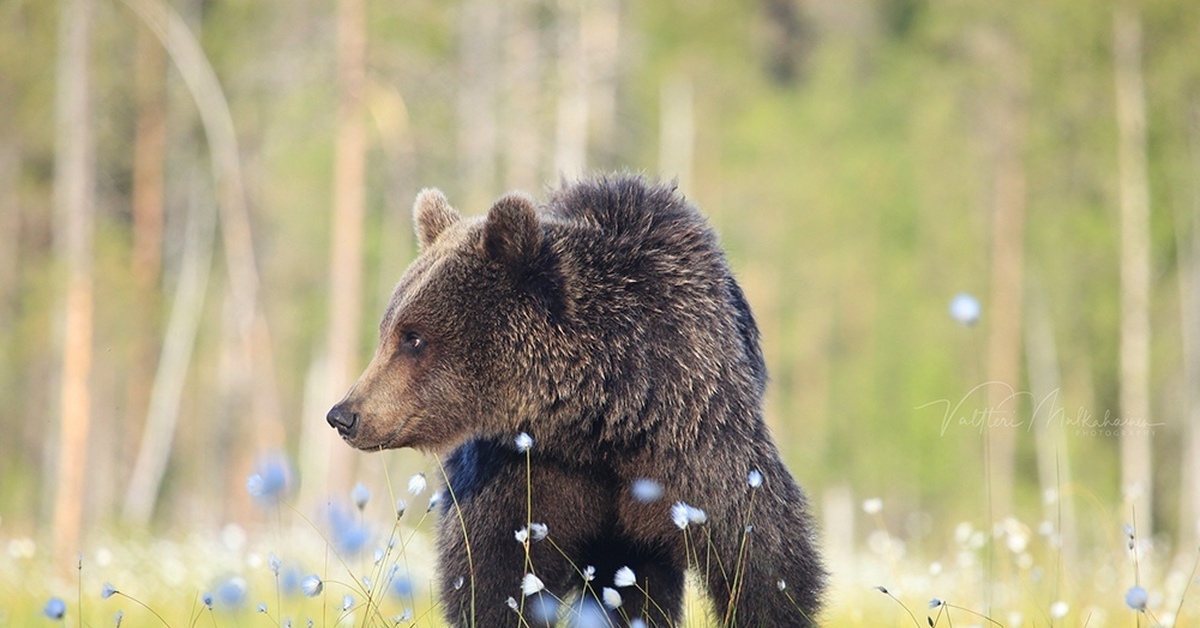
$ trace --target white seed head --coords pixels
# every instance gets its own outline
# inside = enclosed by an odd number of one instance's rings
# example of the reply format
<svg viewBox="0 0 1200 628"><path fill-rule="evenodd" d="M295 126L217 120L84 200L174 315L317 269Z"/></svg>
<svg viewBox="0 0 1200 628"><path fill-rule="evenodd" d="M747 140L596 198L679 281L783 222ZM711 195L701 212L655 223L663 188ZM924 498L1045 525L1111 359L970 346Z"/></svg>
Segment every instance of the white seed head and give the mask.
<svg viewBox="0 0 1200 628"><path fill-rule="evenodd" d="M535 575L531 573L526 573L523 578L521 588L524 595L529 596L542 591L545 587L543 581Z"/></svg>
<svg viewBox="0 0 1200 628"><path fill-rule="evenodd" d="M619 588L631 586L636 583L636 577L632 569L626 565L617 570L614 576L614 585Z"/></svg>

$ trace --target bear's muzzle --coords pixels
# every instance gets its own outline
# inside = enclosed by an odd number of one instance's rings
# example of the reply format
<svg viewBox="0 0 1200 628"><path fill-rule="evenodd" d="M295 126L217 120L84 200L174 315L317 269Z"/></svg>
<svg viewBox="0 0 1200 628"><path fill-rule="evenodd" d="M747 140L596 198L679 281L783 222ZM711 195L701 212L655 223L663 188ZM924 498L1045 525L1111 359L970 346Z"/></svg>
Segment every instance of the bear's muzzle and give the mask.
<svg viewBox="0 0 1200 628"><path fill-rule="evenodd" d="M327 414L326 419L330 426L336 429L341 437L348 440L354 438L357 433L359 425L359 414L350 410L344 401L334 406Z"/></svg>

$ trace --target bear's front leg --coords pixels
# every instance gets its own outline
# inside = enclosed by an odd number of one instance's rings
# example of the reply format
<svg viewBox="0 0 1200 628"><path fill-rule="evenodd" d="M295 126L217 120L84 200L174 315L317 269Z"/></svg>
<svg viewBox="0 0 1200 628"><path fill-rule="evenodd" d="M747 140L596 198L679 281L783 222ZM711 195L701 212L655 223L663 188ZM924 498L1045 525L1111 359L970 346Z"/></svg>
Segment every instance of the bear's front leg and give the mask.
<svg viewBox="0 0 1200 628"><path fill-rule="evenodd" d="M510 441L478 439L465 444L451 454L445 465L448 486L438 524L440 599L445 617L454 626L554 626L563 604L584 582L581 548L611 519L610 490L602 475L570 469L558 461L518 452Z"/></svg>

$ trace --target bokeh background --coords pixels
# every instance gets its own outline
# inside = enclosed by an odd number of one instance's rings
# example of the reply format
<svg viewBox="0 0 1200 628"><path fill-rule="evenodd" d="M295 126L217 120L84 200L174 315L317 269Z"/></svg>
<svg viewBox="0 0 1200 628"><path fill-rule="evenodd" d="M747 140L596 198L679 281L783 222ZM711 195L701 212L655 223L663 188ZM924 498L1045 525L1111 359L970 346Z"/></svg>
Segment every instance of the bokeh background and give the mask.
<svg viewBox="0 0 1200 628"><path fill-rule="evenodd" d="M541 197L563 177L622 170L671 180L713 220L759 320L772 379L766 413L786 460L811 497L840 592L889 583L936 594L939 581L968 585L959 597L1012 623L1006 608L1045 623L1112 620L1126 587L1145 577L1161 622L1184 621L1200 517L1200 7L1190 0L1076 0L993 2L978 0L463 0L458 2L353 0L1 0L0 15L0 530L10 582L32 597L57 591L98 546L211 536L222 549L279 519L254 503L245 483L266 455L286 457L289 512L308 516L358 482L388 496L414 472L437 476L436 458L413 452L355 453L334 438L323 417L367 362L391 287L416 252L408 211L418 189L439 186L465 214L481 213L501 193L518 187ZM904 612L836 592L831 616L850 622L907 622Z"/></svg>

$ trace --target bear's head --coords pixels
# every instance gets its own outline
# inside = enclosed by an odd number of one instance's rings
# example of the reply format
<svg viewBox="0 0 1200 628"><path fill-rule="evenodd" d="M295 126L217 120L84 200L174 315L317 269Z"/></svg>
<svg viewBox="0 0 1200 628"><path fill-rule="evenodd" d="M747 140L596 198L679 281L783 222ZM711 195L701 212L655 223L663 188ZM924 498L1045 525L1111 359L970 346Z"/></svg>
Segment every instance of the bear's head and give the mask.
<svg viewBox="0 0 1200 628"><path fill-rule="evenodd" d="M545 345L553 335L554 318L564 316L567 306L558 253L530 196L512 193L496 201L485 217L462 218L437 190L423 190L414 204L414 221L421 251L397 284L379 327L379 344L368 366L346 396L328 412L327 421L349 444L364 450L409 447L432 451L445 450L478 433L510 431L541 402L535 395L545 396Z"/></svg>

